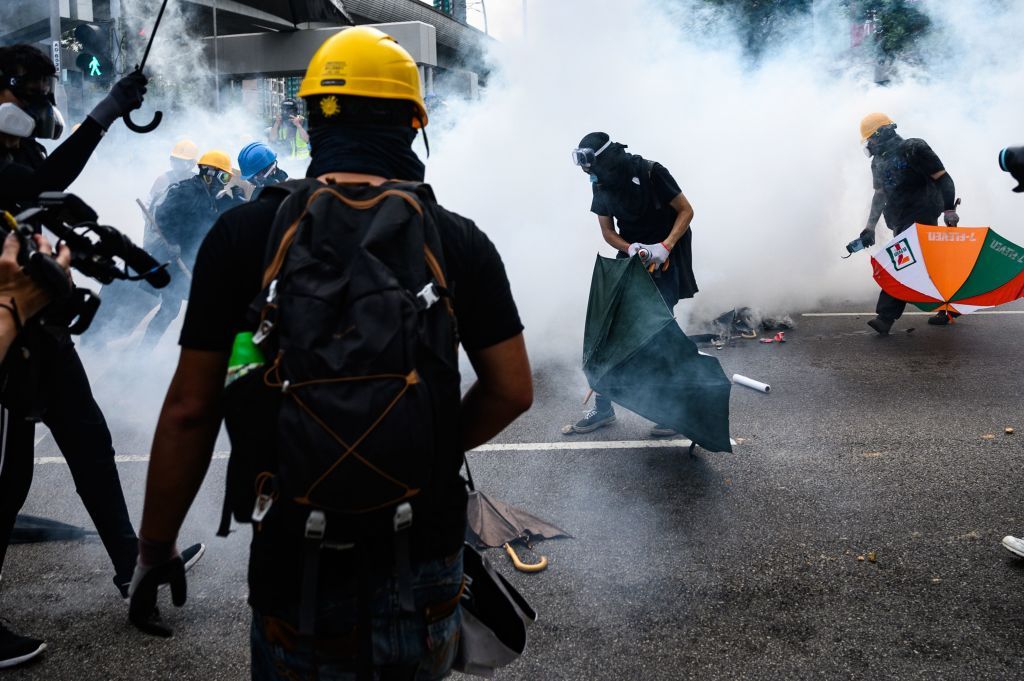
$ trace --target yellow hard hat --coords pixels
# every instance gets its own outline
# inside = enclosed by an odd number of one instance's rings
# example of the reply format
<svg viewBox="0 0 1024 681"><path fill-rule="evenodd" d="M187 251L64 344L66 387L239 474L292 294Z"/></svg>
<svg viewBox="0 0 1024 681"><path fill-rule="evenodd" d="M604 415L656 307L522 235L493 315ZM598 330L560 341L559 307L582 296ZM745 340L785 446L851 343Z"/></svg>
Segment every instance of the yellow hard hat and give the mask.
<svg viewBox="0 0 1024 681"><path fill-rule="evenodd" d="M863 118L860 125L860 129L862 138L862 143L866 141L881 127L894 124L894 121L885 114L876 112L869 114Z"/></svg>
<svg viewBox="0 0 1024 681"><path fill-rule="evenodd" d="M202 165L209 166L228 173L233 174L232 166L230 158L225 152L218 150L212 150L203 154L198 160L198 165Z"/></svg>
<svg viewBox="0 0 1024 681"><path fill-rule="evenodd" d="M176 158L184 160L194 161L198 154L198 146L190 140L186 139L182 139L174 145L170 154L172 158Z"/></svg>
<svg viewBox="0 0 1024 681"><path fill-rule="evenodd" d="M421 90L418 67L410 54L392 37L375 28L360 26L342 30L326 40L312 57L298 92L299 97L335 94L413 101L418 113L411 122L412 127L419 128L427 124L428 118Z"/></svg>

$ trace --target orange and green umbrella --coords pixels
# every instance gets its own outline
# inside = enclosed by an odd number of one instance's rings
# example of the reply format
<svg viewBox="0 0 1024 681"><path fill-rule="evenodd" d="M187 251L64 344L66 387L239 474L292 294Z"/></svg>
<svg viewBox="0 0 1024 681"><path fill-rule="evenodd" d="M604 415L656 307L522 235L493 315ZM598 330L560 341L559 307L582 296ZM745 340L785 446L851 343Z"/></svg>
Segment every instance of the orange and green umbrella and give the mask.
<svg viewBox="0 0 1024 681"><path fill-rule="evenodd" d="M872 256L873 276L883 290L896 298L909 302L926 311L943 310L963 314L1013 301L1024 296L1024 248L1006 239L988 227L948 227L917 224L891 240Z"/></svg>

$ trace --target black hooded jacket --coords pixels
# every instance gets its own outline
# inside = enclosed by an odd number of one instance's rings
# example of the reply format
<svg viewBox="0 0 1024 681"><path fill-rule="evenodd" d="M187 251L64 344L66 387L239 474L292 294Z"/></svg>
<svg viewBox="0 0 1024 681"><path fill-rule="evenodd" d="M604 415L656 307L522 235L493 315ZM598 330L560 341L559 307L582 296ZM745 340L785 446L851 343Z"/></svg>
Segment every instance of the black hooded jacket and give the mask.
<svg viewBox="0 0 1024 681"><path fill-rule="evenodd" d="M884 191L886 201L883 211L887 226L897 234L916 221L933 225L943 210L943 196L932 176L945 169L939 158L924 140L915 138L905 139L894 133L891 138L879 144L874 151L871 164L874 189Z"/></svg>
<svg viewBox="0 0 1024 681"><path fill-rule="evenodd" d="M233 196L229 197L214 198L202 177L197 175L172 185L168 190L164 198L155 209L155 218L162 235L170 245L179 247L181 251L180 257L185 264L191 267L194 262L200 245L213 224L222 213L233 207L245 202L241 199Z"/></svg>

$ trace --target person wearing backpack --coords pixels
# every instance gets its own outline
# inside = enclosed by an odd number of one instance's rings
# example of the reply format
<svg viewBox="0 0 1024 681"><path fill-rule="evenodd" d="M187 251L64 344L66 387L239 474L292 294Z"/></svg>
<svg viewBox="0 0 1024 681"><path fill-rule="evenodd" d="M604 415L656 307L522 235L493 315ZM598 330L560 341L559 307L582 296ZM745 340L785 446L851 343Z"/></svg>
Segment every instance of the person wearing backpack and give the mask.
<svg viewBox="0 0 1024 681"><path fill-rule="evenodd" d="M653 280L670 310L682 299L692 298L698 290L692 266L691 225L694 213L691 205L668 170L661 164L625 151L628 146L613 141L606 132L593 132L586 135L572 153L573 162L590 177L593 193L591 212L597 215L604 241L618 251L615 257L624 258L639 254L650 270ZM563 429L565 435L591 432L615 422L616 418L611 401L597 393L594 409L588 411L581 420ZM651 436L665 437L677 434L671 427L657 424L651 430Z"/></svg>
<svg viewBox="0 0 1024 681"><path fill-rule="evenodd" d="M249 566L252 678L439 679L447 675L458 651L467 493L460 471L464 452L491 439L532 404L532 381L519 317L499 253L479 227L437 204L411 143L428 122L415 61L391 37L372 27L353 27L331 36L313 56L299 92L308 107L312 156L307 178L266 187L254 201L221 215L199 250L181 340L182 352L161 413L153 443L129 618L140 629L161 636L171 632L154 612L158 585L169 583L175 605L185 603L186 585L174 542L202 481L225 413L232 442L229 482L239 469L252 471L237 488L250 495L234 518L254 522ZM461 396L456 343L461 343L478 378Z"/></svg>

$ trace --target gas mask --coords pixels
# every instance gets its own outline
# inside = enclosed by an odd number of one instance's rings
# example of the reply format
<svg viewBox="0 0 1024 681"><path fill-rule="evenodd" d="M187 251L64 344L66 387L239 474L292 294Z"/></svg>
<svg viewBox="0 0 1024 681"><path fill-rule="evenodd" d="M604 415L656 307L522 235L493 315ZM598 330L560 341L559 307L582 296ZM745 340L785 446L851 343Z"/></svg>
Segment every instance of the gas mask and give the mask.
<svg viewBox="0 0 1024 681"><path fill-rule="evenodd" d="M20 138L26 138L31 136L36 127L36 122L34 118L24 111L16 104L9 102L0 105L0 133Z"/></svg>
<svg viewBox="0 0 1024 681"><path fill-rule="evenodd" d="M211 166L199 165L199 174L206 186L211 196L215 196L223 190L232 177L230 173Z"/></svg>
<svg viewBox="0 0 1024 681"><path fill-rule="evenodd" d="M862 144L862 150L866 157L870 158L876 154L888 142L896 137L896 125L892 124L881 127L866 140Z"/></svg>
<svg viewBox="0 0 1024 681"><path fill-rule="evenodd" d="M3 73L0 77L0 88L9 89L19 101L23 111L34 119L35 125L30 137L41 139L60 139L65 125L62 115L56 106L53 92L56 76L9 76Z"/></svg>
<svg viewBox="0 0 1024 681"><path fill-rule="evenodd" d="M267 185L270 181L270 178L275 175L278 165L276 160L268 166L268 167L252 176L249 180L252 184L258 187Z"/></svg>

